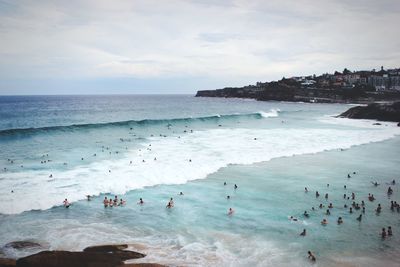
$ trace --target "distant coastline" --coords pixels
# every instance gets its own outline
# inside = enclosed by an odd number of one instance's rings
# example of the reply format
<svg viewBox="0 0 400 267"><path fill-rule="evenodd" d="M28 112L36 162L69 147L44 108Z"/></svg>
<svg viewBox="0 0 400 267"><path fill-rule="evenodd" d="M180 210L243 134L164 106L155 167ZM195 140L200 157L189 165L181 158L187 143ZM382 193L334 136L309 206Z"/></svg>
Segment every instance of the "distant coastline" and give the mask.
<svg viewBox="0 0 400 267"><path fill-rule="evenodd" d="M268 101L272 100L281 101L299 102L320 103L354 103L367 104L381 101L385 102L400 101L400 68L385 70L382 66L380 71L351 71L344 69L342 73L337 71L333 74L324 74L319 76L313 75L299 77L283 78L279 81L265 82L258 82L254 85L250 85L242 87L227 87L222 89L210 90L201 90L196 93L196 97L213 97L236 98L244 98L255 99L261 101Z"/></svg>

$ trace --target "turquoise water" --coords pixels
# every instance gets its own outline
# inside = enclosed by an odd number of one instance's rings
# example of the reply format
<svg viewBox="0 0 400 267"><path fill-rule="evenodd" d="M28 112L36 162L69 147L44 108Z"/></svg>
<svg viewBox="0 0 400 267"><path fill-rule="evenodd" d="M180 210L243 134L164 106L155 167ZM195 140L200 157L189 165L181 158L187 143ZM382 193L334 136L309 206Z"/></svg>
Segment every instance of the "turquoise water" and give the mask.
<svg viewBox="0 0 400 267"><path fill-rule="evenodd" d="M1 99L2 128L0 143L1 169L8 168L0 174L0 201L7 204L0 207L0 245L17 240L35 240L50 249L80 250L90 245L109 243L126 243L149 255L141 262L157 262L178 266L310 266L305 254L311 249L317 257L317 266L353 266L398 266L400 213L389 210L391 200L400 202L398 185L392 186L394 192L389 199L386 193L390 181L398 178L400 131L392 122L374 126L372 121L355 121L330 117L347 109L349 105L332 105L250 101L235 99L194 98L190 96L133 96L115 97L108 101L106 96L97 99L73 97L65 99L27 99L22 106L21 99ZM345 203L351 206L352 201L343 199L343 194L356 193L356 202L366 201L366 212L361 223L356 220L361 211L351 214L343 207ZM103 208L102 199L116 195L128 201L125 207ZM13 258L36 252L4 249L2 253ZM391 225L395 235L384 240L380 239L380 229ZM331 201L334 206L329 216L317 207L321 203L327 206ZM73 202L69 210L61 206L64 197ZM164 208L170 197L174 197L175 207L171 209ZM384 210L377 216L374 211L380 202ZM367 200L368 193L372 193L378 199L373 202ZM325 227L319 224L326 217L330 223ZM337 226L336 221L340 215L345 223ZM235 211L232 217L226 214L231 206ZM303 229L307 229L307 237L298 236ZM306 209L310 214L310 219L301 216ZM296 216L300 221L289 221L288 216ZM137 205L138 198L143 198L145 205ZM94 195L91 201L84 200L87 194ZM382 184L376 188L370 181L377 181ZM314 197L316 189L322 195L318 198ZM348 179L347 174L354 171L355 175ZM329 193L329 199L325 201L324 194ZM2 116L13 113L14 117Z"/></svg>

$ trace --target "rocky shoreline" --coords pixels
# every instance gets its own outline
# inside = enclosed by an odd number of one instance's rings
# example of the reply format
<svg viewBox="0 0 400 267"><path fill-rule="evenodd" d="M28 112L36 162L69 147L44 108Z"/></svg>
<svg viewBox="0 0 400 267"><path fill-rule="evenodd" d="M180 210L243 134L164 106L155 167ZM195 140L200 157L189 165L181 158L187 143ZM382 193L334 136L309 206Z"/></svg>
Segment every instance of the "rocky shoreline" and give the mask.
<svg viewBox="0 0 400 267"><path fill-rule="evenodd" d="M125 264L124 261L128 260L144 258L146 255L135 251L127 250L128 246L127 244L122 244L120 245L106 245L89 247L80 252L62 251L44 251L25 257L17 259L0 258L0 267L72 267L135 267L166 267L163 265L152 263L133 263ZM40 244L27 241L15 241L4 246L10 248L19 250L24 249L28 249L34 247L40 247Z"/></svg>
<svg viewBox="0 0 400 267"><path fill-rule="evenodd" d="M390 103L373 103L366 106L359 106L353 107L338 116L338 117L356 119L372 119L381 121L385 121L398 122L400 127L400 101L396 102Z"/></svg>
<svg viewBox="0 0 400 267"><path fill-rule="evenodd" d="M211 97L234 98L243 98L254 99L260 101L281 101L298 102L321 103L353 103L366 104L381 101L400 101L400 91L369 91L359 87L349 88L312 88L299 86L297 83L290 80L282 80L277 82L272 82L258 86L251 85L243 87L229 87L221 89L211 90L201 90L196 93L195 97Z"/></svg>

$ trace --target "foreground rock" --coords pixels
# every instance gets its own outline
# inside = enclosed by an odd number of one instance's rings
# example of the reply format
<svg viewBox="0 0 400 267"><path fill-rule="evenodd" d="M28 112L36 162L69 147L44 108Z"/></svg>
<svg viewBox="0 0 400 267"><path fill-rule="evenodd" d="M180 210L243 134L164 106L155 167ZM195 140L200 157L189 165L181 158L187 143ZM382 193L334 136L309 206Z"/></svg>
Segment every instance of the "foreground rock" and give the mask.
<svg viewBox="0 0 400 267"><path fill-rule="evenodd" d="M142 258L146 256L145 254L127 250L124 250L129 246L125 245L107 245L103 246L88 247L83 252L57 251L45 251L16 260L4 259L0 259L0 267L4 266L31 267L107 267L139 266L147 267L161 267L162 265L148 263L134 264L124 264L124 261L129 260Z"/></svg>
<svg viewBox="0 0 400 267"><path fill-rule="evenodd" d="M389 103L374 103L367 106L359 106L351 108L345 112L339 115L339 117L343 117L357 119L373 119L377 120L384 121L400 122L400 100L399 102Z"/></svg>

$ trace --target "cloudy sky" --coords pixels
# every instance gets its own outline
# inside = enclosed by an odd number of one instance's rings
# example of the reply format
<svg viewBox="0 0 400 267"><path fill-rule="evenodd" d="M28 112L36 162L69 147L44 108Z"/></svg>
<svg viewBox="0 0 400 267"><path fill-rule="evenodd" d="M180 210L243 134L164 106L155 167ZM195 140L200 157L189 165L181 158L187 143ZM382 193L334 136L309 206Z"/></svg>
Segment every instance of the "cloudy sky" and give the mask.
<svg viewBox="0 0 400 267"><path fill-rule="evenodd" d="M213 89L228 86L240 86L261 81L268 81L296 75L318 74L344 69L363 69L400 67L400 1L396 0L326 0L258 0L123 0L119 1L88 0L48 1L0 0L0 94L46 94L163 93L193 93L200 89Z"/></svg>

